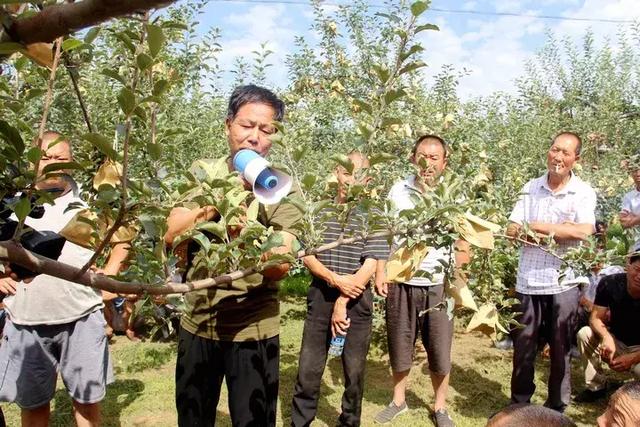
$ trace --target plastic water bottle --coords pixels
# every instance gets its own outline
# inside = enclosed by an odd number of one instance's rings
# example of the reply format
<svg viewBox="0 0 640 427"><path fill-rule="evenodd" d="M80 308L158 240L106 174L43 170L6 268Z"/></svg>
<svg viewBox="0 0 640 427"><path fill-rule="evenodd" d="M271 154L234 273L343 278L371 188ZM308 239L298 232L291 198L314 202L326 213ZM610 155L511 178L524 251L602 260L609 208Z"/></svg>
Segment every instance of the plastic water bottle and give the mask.
<svg viewBox="0 0 640 427"><path fill-rule="evenodd" d="M337 357L342 355L346 338L346 335L337 335L331 339L329 348L328 353L331 356Z"/></svg>

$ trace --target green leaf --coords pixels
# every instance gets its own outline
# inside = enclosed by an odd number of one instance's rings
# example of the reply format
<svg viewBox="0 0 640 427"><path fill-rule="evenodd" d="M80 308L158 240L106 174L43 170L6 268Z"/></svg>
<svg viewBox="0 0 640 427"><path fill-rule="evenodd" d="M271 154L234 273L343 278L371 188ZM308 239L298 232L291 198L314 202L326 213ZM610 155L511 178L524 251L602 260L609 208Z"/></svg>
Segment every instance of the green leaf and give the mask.
<svg viewBox="0 0 640 427"><path fill-rule="evenodd" d="M148 143L147 148L148 152L151 158L156 161L160 159L162 154L162 148L160 144L156 143Z"/></svg>
<svg viewBox="0 0 640 427"><path fill-rule="evenodd" d="M64 170L79 170L84 169L82 165L76 162L62 162L58 163L54 163L50 164L44 167L43 172L45 174L53 171Z"/></svg>
<svg viewBox="0 0 640 427"><path fill-rule="evenodd" d="M163 79L159 80L154 83L153 91L152 92L153 96L160 96L166 92L169 86L169 82L167 80Z"/></svg>
<svg viewBox="0 0 640 427"><path fill-rule="evenodd" d="M134 114L138 117L143 121L147 121L147 117L146 110L139 105L137 106L136 106L134 110Z"/></svg>
<svg viewBox="0 0 640 427"><path fill-rule="evenodd" d="M0 120L0 133L4 139L12 145L16 152L20 155L24 152L25 146L20 134L17 129L10 125L4 120Z"/></svg>
<svg viewBox="0 0 640 427"><path fill-rule="evenodd" d="M0 43L0 54L3 55L10 55L17 52L22 52L25 48L22 44L14 42L4 42Z"/></svg>
<svg viewBox="0 0 640 427"><path fill-rule="evenodd" d="M90 44L95 40L99 33L101 28L100 26L95 26L88 30L84 38L84 43L89 44Z"/></svg>
<svg viewBox="0 0 640 427"><path fill-rule="evenodd" d="M126 82L124 78L116 71L112 69L106 69L106 68L101 71L101 74L110 77L115 80L116 80L126 86Z"/></svg>
<svg viewBox="0 0 640 427"><path fill-rule="evenodd" d="M385 66L381 66L376 64L372 66L372 68L374 72L378 77L383 84L387 82L390 76L390 74L389 69Z"/></svg>
<svg viewBox="0 0 640 427"><path fill-rule="evenodd" d="M15 214L19 221L23 221L28 215L31 211L31 205L29 199L26 197L22 197L15 206L14 209Z"/></svg>
<svg viewBox="0 0 640 427"><path fill-rule="evenodd" d="M310 174L305 174L303 178L302 179L302 183L303 185L307 191L311 189L314 186L318 179L316 175Z"/></svg>
<svg viewBox="0 0 640 427"><path fill-rule="evenodd" d="M349 174L353 173L354 165L352 161L346 155L342 154L336 154L330 157L330 159L334 161L340 165L345 168L345 169Z"/></svg>
<svg viewBox="0 0 640 427"><path fill-rule="evenodd" d="M415 32L416 34L423 31L428 30L438 31L440 30L438 26L433 24L425 24L416 27Z"/></svg>
<svg viewBox="0 0 640 427"><path fill-rule="evenodd" d="M42 152L39 147L33 147L27 152L26 156L29 161L30 162L34 164L38 162L41 158L43 153Z"/></svg>
<svg viewBox="0 0 640 427"><path fill-rule="evenodd" d="M43 89L38 88L34 88L27 91L24 98L21 100L25 101L29 101L44 94L46 91Z"/></svg>
<svg viewBox="0 0 640 427"><path fill-rule="evenodd" d="M64 52L68 52L78 48L84 45L84 42L80 40L72 38L71 38L64 40L61 47Z"/></svg>
<svg viewBox="0 0 640 427"><path fill-rule="evenodd" d="M390 126L396 124L402 124L402 120L398 118L392 117L388 118L386 118L382 121L381 126L382 129L385 129Z"/></svg>
<svg viewBox="0 0 640 427"><path fill-rule="evenodd" d="M353 100L353 104L357 105L359 107L363 110L370 114L372 114L373 110L371 105L368 103L361 100L355 99Z"/></svg>
<svg viewBox="0 0 640 427"><path fill-rule="evenodd" d="M284 242L283 236L279 233L276 232L271 234L263 244L261 247L261 252L266 252L274 248L282 246Z"/></svg>
<svg viewBox="0 0 640 427"><path fill-rule="evenodd" d="M424 49L421 45L417 44L410 47L407 51L402 53L400 56L400 61L403 62L412 55L424 51Z"/></svg>
<svg viewBox="0 0 640 427"><path fill-rule="evenodd" d="M414 17L417 17L423 13L428 9L428 2L424 1L415 1L411 6L411 12Z"/></svg>
<svg viewBox="0 0 640 427"><path fill-rule="evenodd" d="M131 53L135 53L136 49L135 45L132 42L128 35L127 35L123 33L117 33L113 35L117 38L117 39L121 41L125 48L127 48Z"/></svg>
<svg viewBox="0 0 640 427"><path fill-rule="evenodd" d="M399 157L396 156L388 153L377 153L370 156L369 159L370 166L374 166L374 165L378 164L395 160Z"/></svg>
<svg viewBox="0 0 640 427"><path fill-rule="evenodd" d="M89 142L101 152L109 158L113 160L116 160L118 156L113 148L112 141L100 134L96 133L87 133L82 136L83 139Z"/></svg>
<svg viewBox="0 0 640 427"><path fill-rule="evenodd" d="M152 25L147 25L147 40L150 54L154 58L156 57L162 48L165 42L165 37L162 29L160 26Z"/></svg>
<svg viewBox="0 0 640 427"><path fill-rule="evenodd" d="M386 103L384 104L389 105L396 100L404 96L406 96L406 92L402 89L399 89L395 90L391 90L386 93L384 98Z"/></svg>
<svg viewBox="0 0 640 427"><path fill-rule="evenodd" d="M210 222L199 223L201 224L196 225L195 229L202 231L207 231L213 234L219 238L224 240L227 236L227 232L225 226L218 222L208 221Z"/></svg>
<svg viewBox="0 0 640 427"><path fill-rule="evenodd" d="M123 87L119 93L117 97L118 102L121 109L126 115L130 115L134 111L136 104L135 95L132 90L127 87Z"/></svg>
<svg viewBox="0 0 640 427"><path fill-rule="evenodd" d="M153 60L150 56L145 53L141 53L137 55L136 60L137 65L139 69L143 71L150 67L152 64L153 66Z"/></svg>
<svg viewBox="0 0 640 427"><path fill-rule="evenodd" d="M428 66L427 65L427 64L422 61L417 61L410 63L401 69L398 74L400 75L417 70L417 69Z"/></svg>
<svg viewBox="0 0 640 427"><path fill-rule="evenodd" d="M246 216L248 221L257 221L259 212L259 202L255 198L250 204L248 208L247 207Z"/></svg>
<svg viewBox="0 0 640 427"><path fill-rule="evenodd" d="M293 159L295 162L299 162L304 156L308 150L309 146L298 146L294 148L292 155Z"/></svg>

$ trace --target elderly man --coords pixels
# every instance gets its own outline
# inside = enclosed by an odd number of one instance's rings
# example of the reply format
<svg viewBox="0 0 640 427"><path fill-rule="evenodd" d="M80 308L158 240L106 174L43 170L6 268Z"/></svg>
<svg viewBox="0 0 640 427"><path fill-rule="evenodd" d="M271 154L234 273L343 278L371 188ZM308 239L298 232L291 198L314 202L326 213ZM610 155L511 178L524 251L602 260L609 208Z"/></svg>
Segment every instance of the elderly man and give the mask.
<svg viewBox="0 0 640 427"><path fill-rule="evenodd" d="M529 403L521 403L511 405L492 416L485 427L521 427L525 426L530 427L576 427L575 423L563 414L546 407L528 404Z"/></svg>
<svg viewBox="0 0 640 427"><path fill-rule="evenodd" d="M524 326L511 331L514 343L513 369L511 383L511 399L513 403L529 403L535 389L534 378L534 364L539 340L544 337L550 346L550 373L548 383L548 396L544 406L563 412L570 401L571 392L570 373L571 344L580 293L578 283L586 283L586 278L579 278L569 269L561 271L563 261L535 246L525 245L521 248L516 287L516 296L520 303L513 309L520 313L516 320ZM512 236L517 236L525 225L532 232L542 236L551 236L558 245L557 253L561 255L595 232L595 216L596 196L594 190L571 171L580 156L581 140L577 134L563 131L554 138L547 154L547 173L530 181L525 185L509 219L510 223L507 233Z"/></svg>
<svg viewBox="0 0 640 427"><path fill-rule="evenodd" d="M606 395L606 380L602 368L602 361L606 362L615 371L632 373L636 379L640 379L640 314L640 243L635 244L628 259L626 273L615 274L604 277L599 285L590 318L590 325L581 329L578 334L578 345L585 362L585 381L587 389L578 396L576 400L585 401L593 401Z"/></svg>
<svg viewBox="0 0 640 427"><path fill-rule="evenodd" d="M48 426L50 412L50 402L54 396L58 370L73 401L74 414L77 426L94 426L100 423L99 402L104 398L107 384L112 381L112 371L104 328L106 324L102 312L103 304L100 291L41 273L28 283L14 281L8 278L0 279L0 291L8 295L4 301L8 316L3 343L0 347L0 371L4 376L0 390L0 400L15 402L20 406L23 426ZM26 224L35 229L58 232L70 221L78 210L66 210L73 202L82 204L75 182L67 174L38 181L37 189L51 191L55 199L53 206L45 205L45 213L41 219L27 218ZM40 176L47 165L72 161L71 143L56 132L45 132L42 143L45 150L39 165ZM94 253L67 240L58 261L77 267L84 265ZM117 272L119 263L104 268L105 273Z"/></svg>
<svg viewBox="0 0 640 427"><path fill-rule="evenodd" d="M187 307L181 321L176 369L176 402L179 426L207 426L215 424L216 410L220 395L222 380L226 379L230 412L233 425L242 426L254 425L275 426L279 378L279 323L278 280L286 274L289 266L281 265L259 274L254 274L235 281L229 286L192 292L185 296ZM253 150L263 157L268 154L272 143L271 138L277 131L274 122L283 120L284 104L269 90L252 85L235 88L230 98L225 128L229 148L228 171L232 171L231 159L241 149ZM283 203L261 208L261 221L282 235L284 244L278 251L290 251L294 238L294 226L300 218L300 212L293 205ZM176 208L170 214L165 240L169 245L179 235L191 228L198 222L212 219L216 211L210 207L194 209Z"/></svg>
<svg viewBox="0 0 640 427"><path fill-rule="evenodd" d="M451 349L453 337L453 320L449 318L445 310L434 308L443 302L445 295L444 286L445 280L449 280L442 271L442 263L447 263L452 248L431 248L418 269L429 274L416 276L405 283L385 284L384 274L376 274L376 290L381 296L386 297L386 318L389 355L393 378L393 401L376 416L375 421L379 423L387 423L408 409L405 398L409 374L413 360L415 341L420 333L428 358L430 375L435 397L433 418L437 427L447 427L455 425L446 410L446 404L451 366ZM412 151L411 161L419 170L418 174L396 183L391 189L388 197L397 212L415 207L411 195L427 192L437 184L447 165L447 151L445 141L437 135L424 135L417 140ZM469 248L465 241L457 241L455 251L455 260L458 268L469 261ZM384 261L380 261L378 271L383 270Z"/></svg>

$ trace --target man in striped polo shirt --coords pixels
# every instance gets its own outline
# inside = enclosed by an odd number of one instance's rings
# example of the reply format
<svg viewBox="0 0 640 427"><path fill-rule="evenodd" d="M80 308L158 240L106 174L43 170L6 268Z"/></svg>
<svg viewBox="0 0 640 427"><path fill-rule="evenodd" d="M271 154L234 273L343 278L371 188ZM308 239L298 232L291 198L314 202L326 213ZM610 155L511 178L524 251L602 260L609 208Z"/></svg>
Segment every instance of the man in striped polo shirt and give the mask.
<svg viewBox="0 0 640 427"><path fill-rule="evenodd" d="M405 283L385 283L384 277L376 276L376 290L381 296L386 297L386 317L389 354L393 377L393 401L376 416L375 421L382 424L387 423L408 410L405 397L417 337L420 333L428 358L430 375L435 397L433 418L437 427L450 427L455 426L446 409L446 404L451 366L451 348L453 337L453 319L450 319L446 311L438 308L443 303L445 296L444 285L446 279L442 266L454 256L456 265L460 267L469 261L469 245L462 240L455 243L455 252L451 255L452 247L431 248L419 267L419 272L429 273L424 275L417 275ZM428 192L438 182L447 165L447 153L445 141L436 135L424 135L417 140L412 151L411 161L418 169L418 173L393 185L388 196L397 212L415 208L411 195Z"/></svg>
<svg viewBox="0 0 640 427"><path fill-rule="evenodd" d="M343 245L322 253L305 257L303 262L313 275L307 298L307 311L300 354L298 374L292 404L292 426L309 426L316 414L322 376L332 335L346 335L342 359L345 382L345 389L342 399L342 412L338 421L339 426L360 426L360 421L366 359L370 343L372 327L372 309L373 295L368 283L375 272L378 259L387 259L389 250L386 238L371 238ZM339 219L337 209L329 208L323 212L328 220L324 222L323 243L331 243L343 236L347 238L358 234L367 227L367 215L356 210L349 213L344 224ZM355 176L363 173L362 168L369 166L366 157L360 153L355 152L348 155L354 166L351 174L341 165L335 171L338 183L337 205L345 204L349 185L356 181Z"/></svg>

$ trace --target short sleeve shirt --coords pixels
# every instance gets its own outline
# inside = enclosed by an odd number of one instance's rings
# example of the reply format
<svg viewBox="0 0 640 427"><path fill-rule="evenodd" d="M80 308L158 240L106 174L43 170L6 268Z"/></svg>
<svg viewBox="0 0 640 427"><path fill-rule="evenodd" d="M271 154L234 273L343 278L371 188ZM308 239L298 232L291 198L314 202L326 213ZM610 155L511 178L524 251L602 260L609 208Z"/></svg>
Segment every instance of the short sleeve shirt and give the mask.
<svg viewBox="0 0 640 427"><path fill-rule="evenodd" d="M421 263L415 276L406 283L415 286L428 286L443 285L445 277L443 263L450 262L451 248L430 248L426 256ZM392 203L395 211L398 213L403 210L412 209L416 206L412 198L412 194L418 194L419 190L416 188L414 175L393 185L389 193L388 198ZM396 246L400 245L401 241L396 241ZM428 275L421 275L420 272L426 272Z"/></svg>
<svg viewBox="0 0 640 427"><path fill-rule="evenodd" d="M344 244L324 252L317 254L318 260L330 270L339 274L353 274L359 270L366 259L385 260L389 257L389 246L385 237L369 237L349 244ZM321 212L328 219L322 223L325 228L322 233L323 243L328 244L336 241L342 237L347 238L357 236L363 230L369 229L366 214L355 210L349 214L344 224L339 221L335 209L327 208Z"/></svg>
<svg viewBox="0 0 640 427"><path fill-rule="evenodd" d="M601 307L609 308L611 315L610 330L613 336L628 346L633 346L640 345L640 309L640 299L633 299L627 289L627 277L625 273L606 276L602 280L598 288L594 304Z"/></svg>
<svg viewBox="0 0 640 427"><path fill-rule="evenodd" d="M278 282L270 280L257 273L229 283L185 294L186 310L181 319L181 326L191 333L205 338L223 341L232 341L236 342L262 340L274 337L279 334L279 315ZM268 206L260 205L258 220L265 226L272 226L275 231L284 231L297 236L295 225L301 218L301 211L290 203L282 203ZM295 186L288 197L297 197L298 190Z"/></svg>
<svg viewBox="0 0 640 427"><path fill-rule="evenodd" d="M635 189L625 194L623 198L621 206L621 211L626 211L634 215L640 215L640 191ZM635 227L632 231L636 242L640 241L640 227Z"/></svg>
<svg viewBox="0 0 640 427"><path fill-rule="evenodd" d="M4 303L8 313L13 323L23 325L49 325L69 323L103 307L101 292L93 288L44 274L39 274L28 284L21 282L17 284L16 294L5 298ZM42 218L27 218L25 224L37 230L58 232L77 214L77 209L67 210L70 203L85 204L75 193L71 191L66 194L55 199L53 205L44 205L45 211ZM57 261L79 268L91 259L93 251L86 249L67 240Z"/></svg>
<svg viewBox="0 0 640 427"><path fill-rule="evenodd" d="M573 174L566 186L554 194L547 184L548 174L544 175L530 181L524 186L519 198L509 218L510 221L521 225L525 222L538 222L556 224L567 222L591 224L595 226L596 193L589 185ZM589 280L585 277L577 277L570 268L561 271L562 261L538 248L533 246L523 245L520 250L520 258L517 276L516 291L523 294L538 295L551 295L564 292L582 283L587 284ZM556 252L560 257L570 249L578 245L579 241L559 242Z"/></svg>

